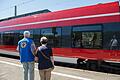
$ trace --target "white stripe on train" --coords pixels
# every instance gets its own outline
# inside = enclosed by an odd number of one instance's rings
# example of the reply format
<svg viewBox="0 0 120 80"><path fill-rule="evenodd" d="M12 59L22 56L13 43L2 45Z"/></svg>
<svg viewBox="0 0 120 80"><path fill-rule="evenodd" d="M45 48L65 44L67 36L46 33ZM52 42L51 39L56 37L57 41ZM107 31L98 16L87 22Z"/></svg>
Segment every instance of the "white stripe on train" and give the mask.
<svg viewBox="0 0 120 80"><path fill-rule="evenodd" d="M29 23L21 24L14 25L8 26L4 26L0 27L0 29L5 28L17 27L22 26L32 25L37 24L49 23L54 22L64 21L73 20L82 19L91 18L100 17L104 17L111 16L120 15L120 12L115 12L117 13L113 13L101 14L94 15L86 16L82 16L78 17L66 18L61 19L49 20L36 22Z"/></svg>

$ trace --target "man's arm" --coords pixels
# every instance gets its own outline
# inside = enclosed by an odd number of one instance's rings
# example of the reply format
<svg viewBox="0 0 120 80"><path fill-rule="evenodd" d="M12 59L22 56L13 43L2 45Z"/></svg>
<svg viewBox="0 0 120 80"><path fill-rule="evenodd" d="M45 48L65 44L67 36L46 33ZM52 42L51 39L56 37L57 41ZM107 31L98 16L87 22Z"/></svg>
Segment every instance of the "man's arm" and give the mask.
<svg viewBox="0 0 120 80"><path fill-rule="evenodd" d="M38 57L38 47L37 50L36 49L34 56L35 54L35 62L38 62L39 58Z"/></svg>
<svg viewBox="0 0 120 80"><path fill-rule="evenodd" d="M20 52L19 51L19 44L16 49L16 51Z"/></svg>
<svg viewBox="0 0 120 80"><path fill-rule="evenodd" d="M36 47L34 42L32 42L31 46L31 50L34 56L35 56L36 52Z"/></svg>

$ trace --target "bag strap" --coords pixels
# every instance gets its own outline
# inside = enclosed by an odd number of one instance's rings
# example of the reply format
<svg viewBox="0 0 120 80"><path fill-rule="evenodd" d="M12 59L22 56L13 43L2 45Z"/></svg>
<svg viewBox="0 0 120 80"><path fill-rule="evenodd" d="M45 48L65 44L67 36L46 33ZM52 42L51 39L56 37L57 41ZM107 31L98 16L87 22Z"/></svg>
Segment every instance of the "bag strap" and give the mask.
<svg viewBox="0 0 120 80"><path fill-rule="evenodd" d="M48 57L43 53L45 52L40 51L44 58L50 60L49 57Z"/></svg>
<svg viewBox="0 0 120 80"><path fill-rule="evenodd" d="M51 59L44 54L44 52L40 51L44 58L51 61L54 68L54 64Z"/></svg>
<svg viewBox="0 0 120 80"><path fill-rule="evenodd" d="M54 68L54 64L51 59L44 54L44 52L40 51L44 58L51 61L52 62L53 70Z"/></svg>

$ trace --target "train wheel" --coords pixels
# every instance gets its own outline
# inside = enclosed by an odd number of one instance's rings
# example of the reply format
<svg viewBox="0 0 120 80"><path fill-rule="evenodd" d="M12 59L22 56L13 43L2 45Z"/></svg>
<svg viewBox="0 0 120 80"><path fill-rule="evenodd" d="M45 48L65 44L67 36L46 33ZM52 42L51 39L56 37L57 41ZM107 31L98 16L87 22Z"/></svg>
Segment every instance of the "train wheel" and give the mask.
<svg viewBox="0 0 120 80"><path fill-rule="evenodd" d="M98 61L90 60L89 60L86 65L87 65L87 69L96 71L98 68Z"/></svg>
<svg viewBox="0 0 120 80"><path fill-rule="evenodd" d="M84 59L80 59L80 57L77 61L77 66L78 68L82 68L85 69L86 67L86 63Z"/></svg>

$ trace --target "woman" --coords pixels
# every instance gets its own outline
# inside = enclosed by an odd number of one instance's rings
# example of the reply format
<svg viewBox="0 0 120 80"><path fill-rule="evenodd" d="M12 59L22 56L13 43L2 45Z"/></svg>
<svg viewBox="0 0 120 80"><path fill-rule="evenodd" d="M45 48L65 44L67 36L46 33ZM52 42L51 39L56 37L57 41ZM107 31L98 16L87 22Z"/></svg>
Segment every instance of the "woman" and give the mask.
<svg viewBox="0 0 120 80"><path fill-rule="evenodd" d="M50 80L51 76L51 72L54 68L54 62L53 58L52 49L51 48L47 46L48 40L46 37L42 37L40 40L41 45L42 46L38 47L36 54L37 52L36 56L38 59L38 66L39 72L41 79L42 80Z"/></svg>

